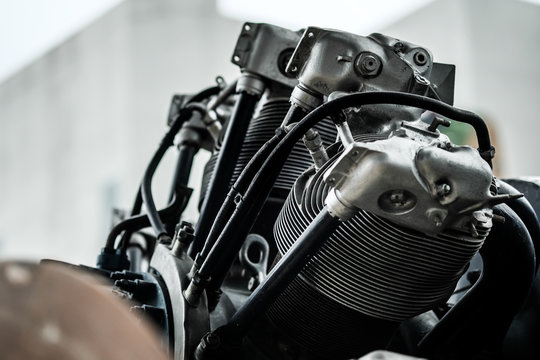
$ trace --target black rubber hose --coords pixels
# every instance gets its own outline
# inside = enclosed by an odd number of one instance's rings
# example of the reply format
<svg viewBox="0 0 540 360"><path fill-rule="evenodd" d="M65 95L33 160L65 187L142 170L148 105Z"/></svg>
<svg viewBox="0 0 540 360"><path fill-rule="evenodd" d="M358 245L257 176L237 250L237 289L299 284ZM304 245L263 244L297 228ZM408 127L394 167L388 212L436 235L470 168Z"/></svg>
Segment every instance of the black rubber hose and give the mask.
<svg viewBox="0 0 540 360"><path fill-rule="evenodd" d="M540 264L540 223L534 210L530 203L524 196L520 198L511 201L507 204L520 218L526 226L531 237L535 250L536 260L537 258L536 267L538 271ZM511 195L520 194L519 191L507 183L499 179L500 188L499 191L502 194L509 194Z"/></svg>
<svg viewBox="0 0 540 360"><path fill-rule="evenodd" d="M243 142L257 103L259 99L258 95L249 94L245 92L241 92L238 98L225 133L223 142L217 158L215 167L213 171L205 198L201 207L199 219L195 228L195 238L189 251L190 256L194 257L203 247L216 216L229 190L231 178L235 168L236 160L241 150Z"/></svg>
<svg viewBox="0 0 540 360"><path fill-rule="evenodd" d="M213 224L205 244L197 261L205 260L221 232L234 212L236 205L235 199L238 194L244 194L250 186L253 178L271 152L286 134L282 129L278 129L273 137L264 144L250 160L241 173L231 188ZM306 113L300 108L292 105L284 119L284 123L295 123L302 119ZM219 278L215 276L214 281L220 282ZM202 264L196 264L199 266Z"/></svg>
<svg viewBox="0 0 540 360"><path fill-rule="evenodd" d="M273 149L283 137L286 134L282 132L278 135L274 136L262 146L252 159L251 158L244 170L229 191L225 200L218 213L212 226L211 230L200 254L200 259L206 258L215 243L216 240L233 213L236 207L235 198L237 195L245 192L249 186L251 180L262 165Z"/></svg>
<svg viewBox="0 0 540 360"><path fill-rule="evenodd" d="M512 320L523 304L529 292L535 272L535 258L533 245L526 227L516 213L505 204L494 207L494 214L505 217L504 224L496 221L480 252L484 266L482 276L468 293L462 298L420 342L417 355L431 359L473 359L483 350L492 351L499 348Z"/></svg>
<svg viewBox="0 0 540 360"><path fill-rule="evenodd" d="M192 97L188 102L188 104L191 103L200 102L206 99L211 96L219 94L221 90L221 86L213 86L215 87L210 87L200 92ZM136 198L132 207L130 214L131 216L135 216L141 212L143 201L142 195L141 186L140 186L137 192ZM125 232L121 240L122 243L126 243L131 236L132 233L128 232ZM169 128L169 132L171 131Z"/></svg>
<svg viewBox="0 0 540 360"><path fill-rule="evenodd" d="M327 117L333 115L346 108L375 104L394 104L417 107L432 111L444 116L473 125L478 134L480 147L479 151L486 153L488 148L492 154L492 148L487 127L481 118L475 114L467 111L455 108L440 101L417 95L397 92L370 92L347 95L329 102L322 105L306 116L291 129L269 155L253 179L242 201L238 206L221 233L215 245L199 270L200 277L204 279L223 277L232 263L256 217L269 194L273 185L294 145L308 130ZM214 280L212 285L214 289L217 285ZM246 167L245 172L250 171ZM484 158L490 163L489 159Z"/></svg>
<svg viewBox="0 0 540 360"><path fill-rule="evenodd" d="M222 87L218 85L218 86L209 87L209 88L203 90L196 94L188 100L188 103L202 102L212 96L217 95L222 91L224 91Z"/></svg>
<svg viewBox="0 0 540 360"><path fill-rule="evenodd" d="M181 185L187 186L188 184L194 157L198 151L199 147L192 144L179 145L177 161L175 171L171 185L171 188L169 198L169 203L172 202L173 198L175 195L178 184L183 184Z"/></svg>
<svg viewBox="0 0 540 360"><path fill-rule="evenodd" d="M163 138L156 152L152 158L144 174L141 187L141 192L143 201L146 208L148 217L157 239L168 234L166 229L158 214L154 201L151 188L153 176L162 158L168 149L174 142L174 138L182 126L186 119L188 119L192 113L192 111L187 109L181 109L178 116L171 125L169 130Z"/></svg>
<svg viewBox="0 0 540 360"><path fill-rule="evenodd" d="M187 188L194 158L199 150L199 144L191 143L180 144L178 151L177 165L175 171L171 185L169 200L168 202L172 203L177 193L179 188L185 187ZM165 222L166 230L168 234L174 233L176 224L179 222L183 211L178 213L176 219L171 219Z"/></svg>
<svg viewBox="0 0 540 360"><path fill-rule="evenodd" d="M336 218L331 216L325 206L297 240L289 250L280 260L268 275L226 325L216 330L223 340L234 343L238 342L245 334L256 318L262 316L279 295L280 295L310 260L338 227L341 222Z"/></svg>
<svg viewBox="0 0 540 360"><path fill-rule="evenodd" d="M191 103L200 102L210 97L211 96L219 94L221 90L221 86L213 86L215 87L210 87L198 93L191 98L188 102L188 104ZM143 200L142 198L141 187L139 187L130 215L136 215L140 213L142 208Z"/></svg>
<svg viewBox="0 0 540 360"><path fill-rule="evenodd" d="M533 244L535 248L536 262L536 276L531 290L521 310L514 318L505 338L504 346L505 358L509 359L513 358L526 359L540 359L540 344L538 340L540 336L540 298L540 226L536 213L527 199L523 197L509 202L508 205L522 220L530 233ZM499 181L500 185L499 192L505 194L517 194L521 193L509 184L503 181Z"/></svg>
<svg viewBox="0 0 540 360"><path fill-rule="evenodd" d="M123 232L128 232L132 233L146 227L150 226L150 222L148 216L144 214L133 216L121 222L115 226L113 228L108 235L105 247L108 248L113 249L117 237ZM165 208L159 211L158 214L164 221L168 221L178 216L178 213L183 211L187 204L187 200L191 194L191 189L184 186L179 186L172 202ZM123 237L118 247L126 248L128 243Z"/></svg>

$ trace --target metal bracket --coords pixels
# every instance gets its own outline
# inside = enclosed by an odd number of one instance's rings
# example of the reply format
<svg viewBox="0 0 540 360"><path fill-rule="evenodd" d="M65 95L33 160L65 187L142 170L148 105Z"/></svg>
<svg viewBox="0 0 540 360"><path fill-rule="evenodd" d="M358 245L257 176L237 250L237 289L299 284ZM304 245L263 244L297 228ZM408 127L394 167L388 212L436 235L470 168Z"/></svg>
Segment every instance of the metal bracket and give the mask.
<svg viewBox="0 0 540 360"><path fill-rule="evenodd" d="M238 65L242 70L268 79L289 87L294 87L298 82L294 76L286 75L285 68L301 36L301 32L297 32L273 25L262 23L254 23L246 22L243 26L233 53L232 59L232 63Z"/></svg>

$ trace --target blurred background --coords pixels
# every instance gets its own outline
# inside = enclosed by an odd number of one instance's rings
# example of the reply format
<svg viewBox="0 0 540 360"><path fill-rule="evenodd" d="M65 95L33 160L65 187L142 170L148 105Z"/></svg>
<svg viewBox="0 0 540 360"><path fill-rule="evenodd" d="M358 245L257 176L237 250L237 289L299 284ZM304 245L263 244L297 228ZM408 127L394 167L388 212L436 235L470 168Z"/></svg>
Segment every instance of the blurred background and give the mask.
<svg viewBox="0 0 540 360"><path fill-rule="evenodd" d="M263 1L233 0L47 0L0 0L0 258L37 259L48 257L92 266L110 228L112 207L130 208L145 167L165 130L170 99L174 93L192 93L214 84L217 74L231 82L240 72L229 62L243 21L266 22L298 30L309 25L339 29L364 35L379 32L431 49L436 61L457 65L455 105L476 112L488 120L494 134L497 151L496 174L502 177L540 175L540 145L537 139L540 131L537 109L540 98L540 0L386 0L370 1L350 0L314 1L267 0ZM171 150L156 174L154 189L158 204L165 205L176 152ZM200 153L189 183L196 191L208 153ZM195 220L198 214L194 200L187 209L187 219Z"/></svg>

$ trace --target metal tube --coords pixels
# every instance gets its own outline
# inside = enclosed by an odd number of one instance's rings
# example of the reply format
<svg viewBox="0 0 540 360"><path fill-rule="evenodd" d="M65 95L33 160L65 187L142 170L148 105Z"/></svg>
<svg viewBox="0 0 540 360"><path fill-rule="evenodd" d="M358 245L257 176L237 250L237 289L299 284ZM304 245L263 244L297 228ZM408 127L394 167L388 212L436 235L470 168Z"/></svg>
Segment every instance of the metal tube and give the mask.
<svg viewBox="0 0 540 360"><path fill-rule="evenodd" d="M218 86L214 86L203 90L192 97L189 102L199 102L204 100L214 95L218 95L222 87ZM130 214L132 217L140 213L142 206L143 202L142 191L142 184L138 189L136 197ZM159 147L154 156L157 156L157 153L161 151L166 138L168 139L169 134L172 134L172 139L170 139L171 146L174 139L174 137L180 128L175 126L173 127L174 123L173 123ZM126 231L122 237L121 242L127 244L131 235L130 231ZM110 246L109 245L109 241L108 239L106 247ZM182 125L182 121L177 125Z"/></svg>
<svg viewBox="0 0 540 360"><path fill-rule="evenodd" d="M522 306L532 284L535 270L534 249L527 229L515 212L505 204L494 207L494 214L505 217L504 224L496 222L489 236L480 251L484 265L482 276L475 285L441 320L420 342L417 355L428 358L445 359L473 359L480 351L493 349L500 344L507 331L512 320Z"/></svg>
<svg viewBox="0 0 540 360"><path fill-rule="evenodd" d="M524 222L530 234L535 249L536 263L536 268L538 271L540 264L540 223L533 208L529 202L525 197L519 198L511 201L507 204L520 218ZM521 193L519 191L507 183L499 179L500 189L500 193L513 195Z"/></svg>
<svg viewBox="0 0 540 360"><path fill-rule="evenodd" d="M189 179L194 157L198 150L198 146L196 146L189 144L180 145L178 155L176 167L172 182L171 187L169 198L169 203L172 202L175 195L178 184L181 184L187 187Z"/></svg>
<svg viewBox="0 0 540 360"><path fill-rule="evenodd" d="M325 206L313 221L304 231L294 244L273 269L266 278L256 289L240 309L237 311L228 324L215 331L222 337L222 341L235 343L243 337L253 323L255 318L263 315L268 308L283 291L292 281L338 227L340 223L338 219L331 216Z"/></svg>

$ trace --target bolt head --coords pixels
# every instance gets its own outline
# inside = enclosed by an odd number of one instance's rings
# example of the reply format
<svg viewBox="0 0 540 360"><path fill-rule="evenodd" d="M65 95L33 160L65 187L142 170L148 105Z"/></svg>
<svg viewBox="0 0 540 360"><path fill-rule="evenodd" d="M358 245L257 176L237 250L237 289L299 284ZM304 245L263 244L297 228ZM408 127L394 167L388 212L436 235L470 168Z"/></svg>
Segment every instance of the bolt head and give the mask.
<svg viewBox="0 0 540 360"><path fill-rule="evenodd" d="M358 55L355 64L355 69L358 74L364 77L374 77L379 74L382 67L382 63L380 59L376 54L369 52L363 52Z"/></svg>
<svg viewBox="0 0 540 360"><path fill-rule="evenodd" d="M398 190L394 190L390 195L390 202L393 204L398 205L402 205L402 204L404 201L404 195L403 191Z"/></svg>
<svg viewBox="0 0 540 360"><path fill-rule="evenodd" d="M451 193L452 189L450 185L445 183L441 183L443 184L439 184L436 186L436 190L437 196L442 197L444 197Z"/></svg>
<svg viewBox="0 0 540 360"><path fill-rule="evenodd" d="M440 227L442 224L442 220L440 216L435 214L431 217L431 220L436 227Z"/></svg>

